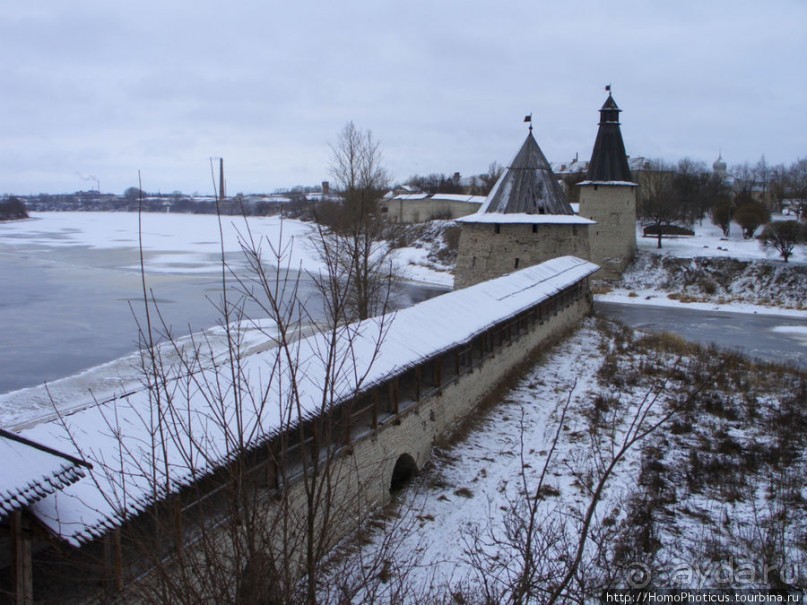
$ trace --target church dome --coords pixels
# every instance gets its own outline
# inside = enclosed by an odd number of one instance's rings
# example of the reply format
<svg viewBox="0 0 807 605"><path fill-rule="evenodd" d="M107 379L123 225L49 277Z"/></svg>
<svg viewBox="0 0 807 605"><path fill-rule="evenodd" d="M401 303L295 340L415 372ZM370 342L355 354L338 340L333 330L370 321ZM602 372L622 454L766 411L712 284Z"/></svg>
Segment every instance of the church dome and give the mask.
<svg viewBox="0 0 807 605"><path fill-rule="evenodd" d="M720 175L725 175L727 168L727 164L722 158L722 152L718 158L713 164L713 172L714 172Z"/></svg>

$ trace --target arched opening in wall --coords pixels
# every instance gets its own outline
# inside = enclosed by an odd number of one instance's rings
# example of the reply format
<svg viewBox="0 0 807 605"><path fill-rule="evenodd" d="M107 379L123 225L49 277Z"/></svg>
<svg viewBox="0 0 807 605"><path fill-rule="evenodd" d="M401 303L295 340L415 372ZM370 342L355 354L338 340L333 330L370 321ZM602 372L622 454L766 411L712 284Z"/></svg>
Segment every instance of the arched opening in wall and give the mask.
<svg viewBox="0 0 807 605"><path fill-rule="evenodd" d="M394 467L390 484L390 494L394 494L401 490L413 477L417 475L418 469L415 461L411 455L404 453L398 458Z"/></svg>

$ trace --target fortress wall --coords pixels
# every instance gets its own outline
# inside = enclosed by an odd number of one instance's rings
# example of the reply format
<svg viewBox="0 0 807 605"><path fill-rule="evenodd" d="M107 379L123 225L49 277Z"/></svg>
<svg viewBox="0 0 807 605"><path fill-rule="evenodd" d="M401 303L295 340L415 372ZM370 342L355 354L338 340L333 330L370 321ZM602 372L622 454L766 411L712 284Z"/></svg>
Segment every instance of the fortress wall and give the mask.
<svg viewBox="0 0 807 605"><path fill-rule="evenodd" d="M455 289L462 288L564 255L571 255L586 259L590 258L589 230L596 226L559 224L500 224L464 223L461 231L458 256L455 269Z"/></svg>
<svg viewBox="0 0 807 605"><path fill-rule="evenodd" d="M636 187L587 184L580 186L580 216L594 220L598 223L590 228L591 252L590 260L603 268L599 278L617 279L634 257L636 250Z"/></svg>

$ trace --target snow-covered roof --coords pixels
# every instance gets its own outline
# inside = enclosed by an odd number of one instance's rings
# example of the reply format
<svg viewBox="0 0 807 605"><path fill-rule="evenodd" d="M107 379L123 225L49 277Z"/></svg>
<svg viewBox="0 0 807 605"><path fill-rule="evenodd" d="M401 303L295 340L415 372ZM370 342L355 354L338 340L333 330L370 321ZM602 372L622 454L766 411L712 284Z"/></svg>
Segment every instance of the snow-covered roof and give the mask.
<svg viewBox="0 0 807 605"><path fill-rule="evenodd" d="M595 221L572 214L568 215L564 214L537 214L515 213L477 213L455 219L457 222L470 223L497 224L559 224L582 225L592 225L597 223Z"/></svg>
<svg viewBox="0 0 807 605"><path fill-rule="evenodd" d="M384 321L374 318L343 327L338 336L334 354L340 370L329 378L323 357L331 345L326 335L319 334L294 343L294 358L299 360L295 368L287 367L275 348L246 357L239 371L258 400L253 401L238 384L242 405L237 414L230 400L216 406L202 385L215 385L222 393L232 393L228 372L198 371L190 385L183 379L167 385L161 401L179 400L182 413L172 417L158 434L151 425L156 413L147 391L123 395L115 402L84 409L64 418L64 422L46 422L28 429L23 435L82 455L94 464L91 476L35 503L31 509L41 522L57 535L76 546L96 538L152 504L156 493L158 498L165 497L167 484L172 492L199 480L232 458L231 442L234 435L249 447L256 447L277 432L291 396L291 371L295 372L299 404L304 417L313 417L322 406L326 382L337 402L378 385L436 355L469 341L493 326L533 306L597 271L597 265L568 255L432 299L400 311ZM379 332L383 332L383 346L377 351ZM155 436L163 434L163 441L154 445ZM156 471L158 488L150 478Z"/></svg>
<svg viewBox="0 0 807 605"><path fill-rule="evenodd" d="M482 205L486 199L485 196L470 195L464 194L451 194L437 193L432 195L432 199L463 202Z"/></svg>
<svg viewBox="0 0 807 605"><path fill-rule="evenodd" d="M576 158L570 161L557 163L557 162L551 164L552 169L555 174L576 174L584 172L587 172L589 164L588 160L582 161Z"/></svg>
<svg viewBox="0 0 807 605"><path fill-rule="evenodd" d="M605 181L587 180L579 183L578 182L578 186L590 185L607 186L623 186L638 187L638 184L628 181Z"/></svg>
<svg viewBox="0 0 807 605"><path fill-rule="evenodd" d="M390 199L402 201L418 201L427 199L449 201L463 202L480 205L486 200L485 196L481 196L462 194L448 194L440 193L430 194L422 193L402 194L397 195Z"/></svg>
<svg viewBox="0 0 807 605"><path fill-rule="evenodd" d="M3 462L3 471L0 475L0 517L27 506L77 481L85 475L85 464L71 457L21 437L13 433L0 429L0 458Z"/></svg>
<svg viewBox="0 0 807 605"><path fill-rule="evenodd" d="M409 201L412 200L421 200L429 198L430 194L420 192L422 193L411 193L395 195L392 199L397 200Z"/></svg>

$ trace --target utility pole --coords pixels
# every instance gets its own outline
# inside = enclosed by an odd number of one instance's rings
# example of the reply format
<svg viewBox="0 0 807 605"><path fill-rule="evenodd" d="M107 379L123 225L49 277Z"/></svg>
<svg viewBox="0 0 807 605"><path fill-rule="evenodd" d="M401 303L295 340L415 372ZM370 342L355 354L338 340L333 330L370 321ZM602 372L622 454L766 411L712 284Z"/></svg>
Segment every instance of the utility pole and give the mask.
<svg viewBox="0 0 807 605"><path fill-rule="evenodd" d="M219 198L222 202L225 198L225 186L224 175L223 158L219 158L220 162L219 189L220 187Z"/></svg>

